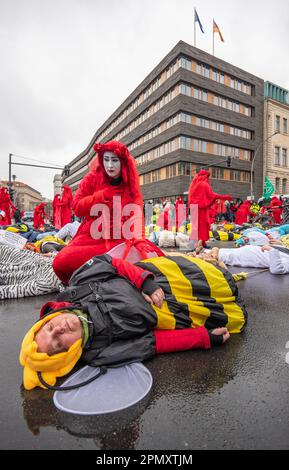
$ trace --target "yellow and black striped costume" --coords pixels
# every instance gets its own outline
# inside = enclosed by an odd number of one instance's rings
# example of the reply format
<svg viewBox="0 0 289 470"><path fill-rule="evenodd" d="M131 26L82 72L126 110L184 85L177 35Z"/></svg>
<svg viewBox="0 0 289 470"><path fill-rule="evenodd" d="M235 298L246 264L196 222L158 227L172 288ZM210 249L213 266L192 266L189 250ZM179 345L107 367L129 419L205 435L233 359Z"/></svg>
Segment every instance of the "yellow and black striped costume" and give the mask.
<svg viewBox="0 0 289 470"><path fill-rule="evenodd" d="M210 231L210 238L214 238L215 240L226 241L233 241L239 239L241 235L231 232L220 231L214 230L212 231Z"/></svg>
<svg viewBox="0 0 289 470"><path fill-rule="evenodd" d="M229 272L200 259L179 255L181 256L151 258L137 263L137 265L154 273L156 282L163 290L165 294L165 300L161 309L152 304L158 318L157 329L174 329L185 328L189 326L204 326L209 329L222 326L227 327L230 333L240 333L245 326L247 318L246 308L238 294L238 288L232 276Z"/></svg>

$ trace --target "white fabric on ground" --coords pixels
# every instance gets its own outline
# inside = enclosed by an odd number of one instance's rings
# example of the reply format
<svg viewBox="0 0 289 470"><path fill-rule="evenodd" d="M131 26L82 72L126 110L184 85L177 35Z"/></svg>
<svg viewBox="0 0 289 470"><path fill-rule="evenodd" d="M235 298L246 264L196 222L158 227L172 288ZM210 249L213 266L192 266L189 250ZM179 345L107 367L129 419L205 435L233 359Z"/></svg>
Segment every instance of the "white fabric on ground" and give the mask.
<svg viewBox="0 0 289 470"><path fill-rule="evenodd" d="M61 287L61 283L55 274L52 267L52 258L44 257L31 251L25 250L21 250L5 245L0 245L0 300L7 299L12 299L30 296L36 296L59 291Z"/></svg>
<svg viewBox="0 0 289 470"><path fill-rule="evenodd" d="M269 268L272 274L284 274L289 273L289 255L281 252L273 248L269 251L265 251L263 252L259 246L248 245L243 247L235 249L219 249L219 260L224 262L227 266L234 266L258 268Z"/></svg>

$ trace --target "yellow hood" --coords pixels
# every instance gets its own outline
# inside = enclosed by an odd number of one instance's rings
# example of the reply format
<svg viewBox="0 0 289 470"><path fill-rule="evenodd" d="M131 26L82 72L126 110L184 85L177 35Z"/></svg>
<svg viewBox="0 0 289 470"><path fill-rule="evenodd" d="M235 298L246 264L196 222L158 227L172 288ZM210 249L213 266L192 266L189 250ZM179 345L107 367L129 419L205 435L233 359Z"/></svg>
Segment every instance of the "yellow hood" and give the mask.
<svg viewBox="0 0 289 470"><path fill-rule="evenodd" d="M44 324L53 318L61 314L63 311L59 311L46 316L32 326L25 336L22 343L19 359L21 364L24 368L23 377L23 382L25 389L30 390L38 386L45 388L40 382L38 377L37 372L41 372L43 378L48 384L53 386L56 382L57 378L65 375L70 372L81 356L82 352L82 339L77 340L67 351L50 356L45 353L41 353L37 352L37 344L34 340L35 335Z"/></svg>

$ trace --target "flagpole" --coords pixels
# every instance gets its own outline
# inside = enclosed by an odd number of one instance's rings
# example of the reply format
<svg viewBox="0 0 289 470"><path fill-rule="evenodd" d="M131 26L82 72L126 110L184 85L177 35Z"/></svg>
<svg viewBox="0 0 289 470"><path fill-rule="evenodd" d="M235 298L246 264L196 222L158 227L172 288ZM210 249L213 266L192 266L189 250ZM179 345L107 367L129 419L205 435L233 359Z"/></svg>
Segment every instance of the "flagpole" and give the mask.
<svg viewBox="0 0 289 470"><path fill-rule="evenodd" d="M213 57L215 55L215 51L214 38L214 18L213 20Z"/></svg>
<svg viewBox="0 0 289 470"><path fill-rule="evenodd" d="M196 47L196 18L195 7L194 10L194 47Z"/></svg>

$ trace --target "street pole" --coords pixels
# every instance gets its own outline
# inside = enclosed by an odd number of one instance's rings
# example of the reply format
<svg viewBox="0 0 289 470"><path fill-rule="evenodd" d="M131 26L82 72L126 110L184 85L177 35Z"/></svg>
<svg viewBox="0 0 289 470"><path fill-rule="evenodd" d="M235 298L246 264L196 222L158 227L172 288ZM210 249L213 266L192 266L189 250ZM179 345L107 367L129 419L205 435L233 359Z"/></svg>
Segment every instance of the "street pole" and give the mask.
<svg viewBox="0 0 289 470"><path fill-rule="evenodd" d="M9 185L9 190L11 189L12 183L11 175L12 171L11 169L12 159L12 155L13 154L9 153L9 182L8 187Z"/></svg>
<svg viewBox="0 0 289 470"><path fill-rule="evenodd" d="M254 196L253 193L253 172L254 162L259 150L264 144L266 142L275 135L279 134L281 132L279 131L275 131L274 133L261 142L260 143L257 148L251 163L251 187L250 192L251 192L250 196L251 200L252 200Z"/></svg>

